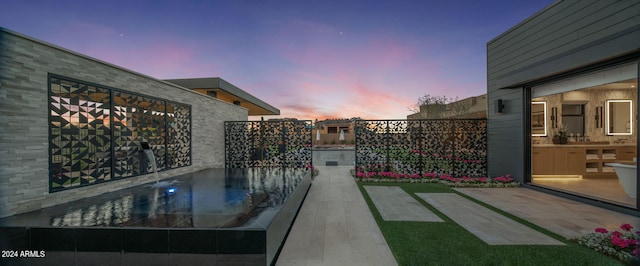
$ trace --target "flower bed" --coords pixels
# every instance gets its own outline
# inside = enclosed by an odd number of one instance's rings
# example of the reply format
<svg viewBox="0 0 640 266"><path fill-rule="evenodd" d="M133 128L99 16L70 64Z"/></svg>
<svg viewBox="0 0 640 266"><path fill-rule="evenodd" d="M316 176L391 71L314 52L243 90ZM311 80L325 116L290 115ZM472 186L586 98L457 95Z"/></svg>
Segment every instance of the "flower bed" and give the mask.
<svg viewBox="0 0 640 266"><path fill-rule="evenodd" d="M318 175L319 175L319 170L314 167L314 166L310 164L306 166L306 168L311 170L312 172L312 177L314 177Z"/></svg>
<svg viewBox="0 0 640 266"><path fill-rule="evenodd" d="M587 234L575 240L579 243L597 251L613 257L623 262L635 265L640 264L640 231L632 232L633 226L626 224L622 224L621 227L622 231L614 231L610 232L604 228L596 228L595 232Z"/></svg>
<svg viewBox="0 0 640 266"><path fill-rule="evenodd" d="M461 177L455 177L446 174L438 175L434 173L416 174L397 173L389 172L357 172L355 175L357 182L388 182L411 183L439 183L446 186L453 187L475 187L486 188L503 187L508 188L515 187L519 187L520 184L512 179L509 174L493 178L489 177L469 177L465 176Z"/></svg>

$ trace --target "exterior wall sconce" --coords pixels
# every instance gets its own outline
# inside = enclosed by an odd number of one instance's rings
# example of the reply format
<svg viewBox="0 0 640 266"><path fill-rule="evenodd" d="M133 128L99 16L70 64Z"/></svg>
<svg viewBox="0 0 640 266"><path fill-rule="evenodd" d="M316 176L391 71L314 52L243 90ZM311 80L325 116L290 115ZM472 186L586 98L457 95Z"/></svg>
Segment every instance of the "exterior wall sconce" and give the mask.
<svg viewBox="0 0 640 266"><path fill-rule="evenodd" d="M240 106L241 104L241 102L239 101L234 101L233 104L236 105Z"/></svg>
<svg viewBox="0 0 640 266"><path fill-rule="evenodd" d="M495 101L495 113L503 113L505 108L504 101L505 100L499 99Z"/></svg>

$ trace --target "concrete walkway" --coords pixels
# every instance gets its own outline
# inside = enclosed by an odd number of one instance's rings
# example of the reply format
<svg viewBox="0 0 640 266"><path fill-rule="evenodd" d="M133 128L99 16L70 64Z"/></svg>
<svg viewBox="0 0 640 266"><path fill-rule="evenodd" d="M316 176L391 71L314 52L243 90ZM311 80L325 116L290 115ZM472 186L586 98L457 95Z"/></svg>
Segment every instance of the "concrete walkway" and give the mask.
<svg viewBox="0 0 640 266"><path fill-rule="evenodd" d="M397 265L393 256L355 182L349 171L354 166L338 166L328 167L318 166L320 173L314 180L309 192L292 228L277 261L276 265Z"/></svg>

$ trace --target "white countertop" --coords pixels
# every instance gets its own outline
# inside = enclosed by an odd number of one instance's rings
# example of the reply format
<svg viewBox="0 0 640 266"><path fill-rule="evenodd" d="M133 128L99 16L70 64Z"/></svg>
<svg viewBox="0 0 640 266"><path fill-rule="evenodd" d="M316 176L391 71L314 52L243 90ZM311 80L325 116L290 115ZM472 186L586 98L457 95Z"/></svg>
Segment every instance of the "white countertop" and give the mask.
<svg viewBox="0 0 640 266"><path fill-rule="evenodd" d="M532 147L634 147L637 145L635 144L573 144L569 143L567 144L533 144Z"/></svg>

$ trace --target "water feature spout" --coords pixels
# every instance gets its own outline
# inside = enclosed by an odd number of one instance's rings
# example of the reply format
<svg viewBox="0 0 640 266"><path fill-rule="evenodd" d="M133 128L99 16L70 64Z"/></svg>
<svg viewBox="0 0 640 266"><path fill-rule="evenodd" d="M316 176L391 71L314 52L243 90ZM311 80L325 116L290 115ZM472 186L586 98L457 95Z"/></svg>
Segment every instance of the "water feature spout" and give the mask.
<svg viewBox="0 0 640 266"><path fill-rule="evenodd" d="M141 149L144 154L145 154L147 159L151 165L156 179L156 183L151 186L156 187L160 187L167 186L171 184L170 182L160 182L155 157L153 151L150 146L148 142L140 141L142 142L138 142L139 149Z"/></svg>

